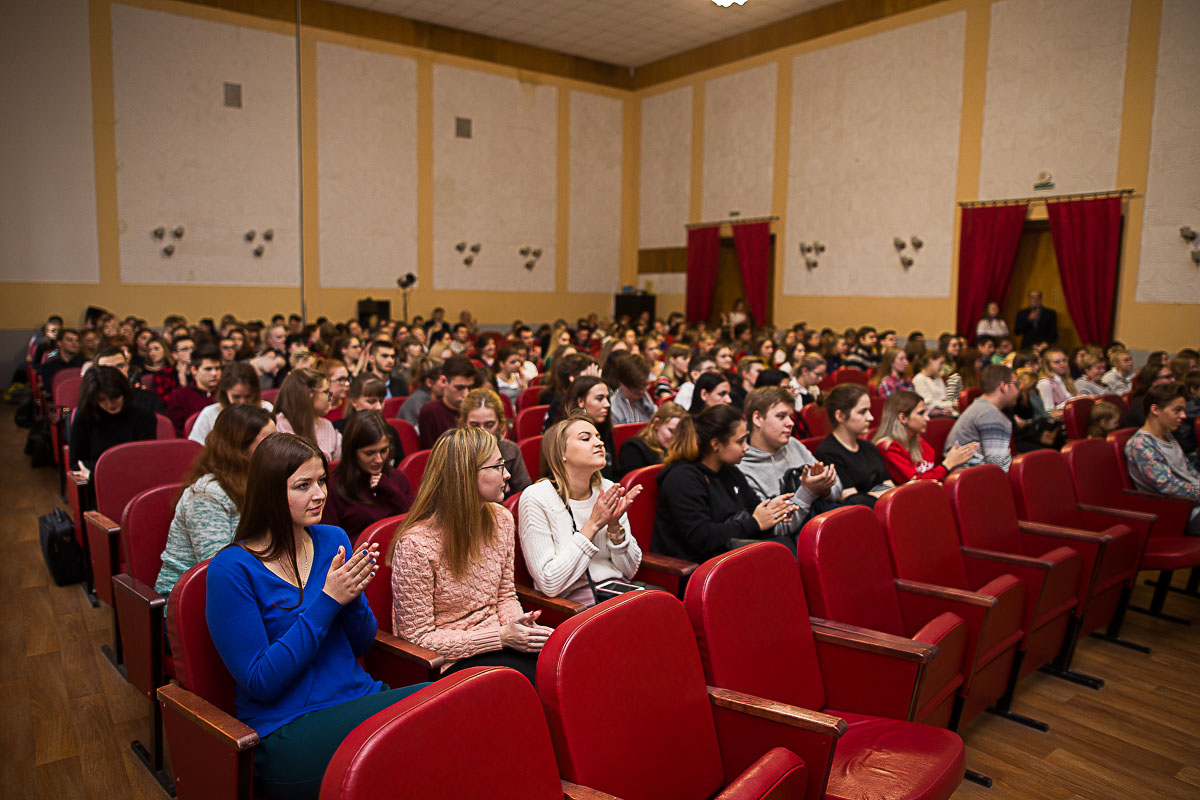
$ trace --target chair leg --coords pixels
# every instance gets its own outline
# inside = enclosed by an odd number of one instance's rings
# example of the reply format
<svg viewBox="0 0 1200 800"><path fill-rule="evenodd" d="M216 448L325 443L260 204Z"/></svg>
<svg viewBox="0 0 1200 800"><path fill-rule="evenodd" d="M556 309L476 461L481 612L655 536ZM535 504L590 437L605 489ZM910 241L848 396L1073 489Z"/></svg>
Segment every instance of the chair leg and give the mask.
<svg viewBox="0 0 1200 800"><path fill-rule="evenodd" d="M1094 632L1090 635L1094 638L1145 654L1151 654L1151 648L1128 640L1122 639L1119 634L1129 605L1133 587L1127 586L1123 588L1121 597L1113 617L1104 633Z"/></svg>
<svg viewBox="0 0 1200 800"><path fill-rule="evenodd" d="M992 706L987 709L989 713L1032 728L1047 733L1051 727L1046 723L1016 712L1011 709L1016 686L1021 666L1026 655L1025 651L1018 651L1015 656L1004 695Z"/></svg>
<svg viewBox="0 0 1200 800"><path fill-rule="evenodd" d="M948 730L956 732L960 723L964 704L964 698L960 695L955 698L952 709L952 713L947 726Z"/></svg>
<svg viewBox="0 0 1200 800"><path fill-rule="evenodd" d="M118 618L115 605L112 610L113 640L113 646L102 645L101 650L103 654L113 665L124 678L126 673L123 659L123 647L120 635L120 631Z"/></svg>
<svg viewBox="0 0 1200 800"><path fill-rule="evenodd" d="M993 779L969 768L965 770L964 778L971 782L990 789L993 785Z"/></svg>
<svg viewBox="0 0 1200 800"><path fill-rule="evenodd" d="M1200 567L1194 567L1191 571L1185 587L1181 588L1168 584L1166 591L1185 595L1196 598L1200 598ZM1159 581L1146 580L1145 585L1158 587Z"/></svg>
<svg viewBox="0 0 1200 800"><path fill-rule="evenodd" d="M1166 598L1172 582L1173 570L1162 570L1157 581L1147 581L1148 585L1153 585L1155 589L1149 608L1130 605L1129 609L1136 612L1181 625L1190 626L1191 620L1172 615L1163 611Z"/></svg>
<svg viewBox="0 0 1200 800"><path fill-rule="evenodd" d="M1095 690L1103 688L1105 684L1103 679L1070 669L1075 651L1081 619L1077 616L1073 616L1067 627L1064 637L1064 643L1058 657L1050 664L1041 667L1039 671Z"/></svg>
<svg viewBox="0 0 1200 800"><path fill-rule="evenodd" d="M131 745L132 751L170 797L176 797L176 787L168 772L164 769L164 739L162 713L160 704L152 700L150 704L153 708L152 723L152 742L153 752L147 751L146 747L138 740L132 740Z"/></svg>

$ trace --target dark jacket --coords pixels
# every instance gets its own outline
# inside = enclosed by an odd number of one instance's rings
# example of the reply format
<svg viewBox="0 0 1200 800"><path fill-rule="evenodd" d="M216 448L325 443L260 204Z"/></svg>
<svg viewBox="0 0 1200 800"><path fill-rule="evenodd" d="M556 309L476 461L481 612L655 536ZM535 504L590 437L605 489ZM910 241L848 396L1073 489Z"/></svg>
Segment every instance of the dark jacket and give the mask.
<svg viewBox="0 0 1200 800"><path fill-rule="evenodd" d="M733 539L758 539L766 536L751 515L760 501L736 467L725 466L717 473L698 462L681 461L669 465L658 475L659 495L652 537L652 552L699 563L727 551Z"/></svg>
<svg viewBox="0 0 1200 800"><path fill-rule="evenodd" d="M1021 349L1028 349L1035 343L1039 342L1056 343L1058 338L1057 315L1055 310L1042 306L1036 321L1031 321L1030 316L1031 308L1027 307L1019 310L1016 315L1013 331L1014 336L1018 335L1022 336Z"/></svg>
<svg viewBox="0 0 1200 800"><path fill-rule="evenodd" d="M649 447L638 435L627 440L622 446L619 453L616 468L616 476L620 478L632 471L637 469L662 463L662 456Z"/></svg>
<svg viewBox="0 0 1200 800"><path fill-rule="evenodd" d="M370 502L354 501L344 498L338 487L343 467L339 465L329 483L328 499L322 518L322 524L336 525L344 529L352 542L370 524L387 517L406 513L413 502L414 495L410 480L397 469L382 476L378 485L369 492Z"/></svg>
<svg viewBox="0 0 1200 800"><path fill-rule="evenodd" d="M82 413L76 413L69 434L69 450L70 468L74 469L80 464L92 471L101 454L111 447L128 442L152 440L157 437L157 421L154 413L131 404L128 408L115 415L100 411L97 419L91 419Z"/></svg>

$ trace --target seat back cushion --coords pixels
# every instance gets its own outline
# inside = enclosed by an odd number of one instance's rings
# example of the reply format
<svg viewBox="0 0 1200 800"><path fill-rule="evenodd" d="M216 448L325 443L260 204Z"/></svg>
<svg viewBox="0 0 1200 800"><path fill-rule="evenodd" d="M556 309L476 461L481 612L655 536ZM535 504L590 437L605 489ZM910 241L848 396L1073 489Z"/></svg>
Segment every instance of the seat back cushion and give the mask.
<svg viewBox="0 0 1200 800"><path fill-rule="evenodd" d="M877 502L875 510L886 530L895 576L902 579L919 581L961 589L969 589L955 520L947 497L941 487L930 481L917 481L906 484L888 492Z"/></svg>

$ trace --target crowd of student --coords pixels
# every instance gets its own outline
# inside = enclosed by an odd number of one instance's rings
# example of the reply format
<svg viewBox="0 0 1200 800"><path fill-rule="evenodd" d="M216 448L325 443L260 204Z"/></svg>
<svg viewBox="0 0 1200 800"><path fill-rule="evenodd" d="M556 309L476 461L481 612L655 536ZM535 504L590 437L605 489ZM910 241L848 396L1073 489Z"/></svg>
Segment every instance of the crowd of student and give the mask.
<svg viewBox="0 0 1200 800"><path fill-rule="evenodd" d="M596 317L532 328L517 321L506 334L481 332L467 312L452 326L438 308L427 321L304 325L297 315L269 324L167 318L158 332L139 319L104 314L82 332L53 317L31 342L32 359L46 388L61 368L83 368L80 396L69 431L70 469L88 472L108 447L156 437L156 412L204 447L177 502L155 590L166 596L186 569L210 558L208 620L214 641L238 685L238 715L262 735L255 775L264 796L311 796L336 745L358 721L419 687L392 690L369 677L356 662L374 636L376 622L362 595L382 556L392 565L393 632L444 657L447 672L481 664L510 665L534 681L537 654L551 631L518 601L513 570L518 548L537 590L590 606L609 582L631 583L643 557L626 515L641 493L614 482L633 470L660 463L652 552L698 563L749 541L775 540L795 549L795 536L808 519L844 504L871 505L892 488L912 480L944 480L951 470L986 462L1007 469L1014 453L1061 445L1063 409L1075 395L1117 395L1121 403L1095 402L1089 435L1103 436L1120 426L1139 427L1126 448L1133 480L1142 489L1200 501L1194 428L1200 406L1196 351L1153 352L1139 370L1121 343L1067 351L1040 340L1017 351L992 303L972 342L948 332L932 343L913 330L901 345L895 330L755 329L740 317L729 329L689 325L679 316L604 324ZM538 474L532 474L509 431L520 397L537 385L546 411ZM405 397L396 415L414 425L429 462L417 487L396 467L406 453L381 411L385 399ZM386 551L351 544L369 524L406 513ZM814 403L826 413L831 431L811 450L802 443L803 408ZM932 417L955 418L942 453L922 438ZM862 370L862 381L822 385L843 367ZM645 424L616 450L613 425ZM521 492L518 520L501 504ZM870 411L875 397L885 398L878 421ZM1193 511L1190 533L1200 534L1200 515ZM979 395L962 407L959 394Z"/></svg>

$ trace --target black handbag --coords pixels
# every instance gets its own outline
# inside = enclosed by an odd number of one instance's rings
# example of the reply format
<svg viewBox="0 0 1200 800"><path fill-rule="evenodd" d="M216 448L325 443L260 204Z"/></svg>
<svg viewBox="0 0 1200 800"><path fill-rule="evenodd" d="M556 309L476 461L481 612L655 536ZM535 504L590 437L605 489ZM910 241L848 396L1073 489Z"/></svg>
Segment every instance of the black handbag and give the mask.
<svg viewBox="0 0 1200 800"><path fill-rule="evenodd" d="M85 576L83 551L74 535L74 526L70 516L61 509L56 508L51 513L38 517L39 535L43 556L49 571L56 585L62 586L81 582Z"/></svg>

